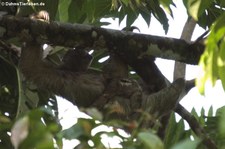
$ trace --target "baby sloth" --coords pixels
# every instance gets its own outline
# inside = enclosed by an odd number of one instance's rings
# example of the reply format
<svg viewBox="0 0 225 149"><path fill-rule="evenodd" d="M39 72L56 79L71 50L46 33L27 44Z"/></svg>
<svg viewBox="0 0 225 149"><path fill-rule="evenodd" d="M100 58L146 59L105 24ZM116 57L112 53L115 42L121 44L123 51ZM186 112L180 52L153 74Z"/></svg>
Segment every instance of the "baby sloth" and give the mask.
<svg viewBox="0 0 225 149"><path fill-rule="evenodd" d="M68 50L66 54L64 55L63 60L62 59L63 65L62 64L61 69L68 71L79 72L83 72L87 71L88 68L92 60L92 56L88 54L88 52L83 49L79 47L76 47L78 48Z"/></svg>

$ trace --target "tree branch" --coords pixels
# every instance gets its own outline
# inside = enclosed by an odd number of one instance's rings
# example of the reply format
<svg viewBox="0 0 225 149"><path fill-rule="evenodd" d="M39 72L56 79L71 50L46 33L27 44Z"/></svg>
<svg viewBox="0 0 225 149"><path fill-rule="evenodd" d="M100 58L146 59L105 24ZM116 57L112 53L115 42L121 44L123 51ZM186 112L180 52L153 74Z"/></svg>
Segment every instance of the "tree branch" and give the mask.
<svg viewBox="0 0 225 149"><path fill-rule="evenodd" d="M188 17L188 20L186 22L182 32L181 39L185 40L186 42L190 42L191 40L192 35L196 25L196 21L192 18L189 19ZM175 62L174 71L174 80L178 79L179 78L185 78L186 66L186 64L184 63L179 62Z"/></svg>
<svg viewBox="0 0 225 149"><path fill-rule="evenodd" d="M171 38L140 34L129 32L101 28L87 25L75 24L75 25L56 22L52 22L48 23L37 20L32 20L28 18L18 18L11 16L2 16L0 19L0 26L5 28L7 32L4 33L4 38L9 38L18 36L21 31L25 29L29 31L33 36L45 37L45 43L49 43L62 46L71 47L80 46L97 49L109 49L114 51L124 58L128 59L129 62L131 62L133 58L139 58L145 55L151 55L151 56L174 60L190 64L197 64L202 53L204 49L204 45L199 43L191 44L184 41L185 40Z"/></svg>
<svg viewBox="0 0 225 149"><path fill-rule="evenodd" d="M206 148L213 149L217 149L217 148L213 140L211 139L210 138L205 131L200 125L194 116L189 113L182 105L178 104L179 105L175 108L175 112L177 112L182 118L186 120L191 128L194 132L199 138L203 139L203 143L208 147Z"/></svg>

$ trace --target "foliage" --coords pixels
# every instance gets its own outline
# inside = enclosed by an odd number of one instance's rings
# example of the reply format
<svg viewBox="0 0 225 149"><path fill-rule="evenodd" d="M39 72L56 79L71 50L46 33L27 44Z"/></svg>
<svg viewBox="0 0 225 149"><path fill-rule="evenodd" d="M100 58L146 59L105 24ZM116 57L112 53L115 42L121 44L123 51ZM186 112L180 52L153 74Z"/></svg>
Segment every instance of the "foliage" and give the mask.
<svg viewBox="0 0 225 149"><path fill-rule="evenodd" d="M157 128L149 129L142 129L136 122L132 123L126 123L118 121L114 121L106 123L102 123L95 119L84 119L80 118L76 124L66 130L62 130L57 116L58 112L57 101L54 95L46 91L37 89L35 85L26 83L18 70L18 58L16 53L8 50L11 48L0 41L0 148L11 148L15 147L24 148L37 148L41 149L48 148L52 148L56 145L61 148L63 139L78 139L82 148L96 148L101 149L106 147L101 141L104 134L110 137L115 137L119 138L121 147L131 149L156 149L169 148L173 149L184 148L195 148L200 149L204 148L202 141L195 135L191 129L186 129L184 123L183 119L176 121L175 114L171 114L170 120L166 132L165 140L161 140L156 133ZM102 22L101 18L109 18L118 19L120 23L124 19L126 22L126 27L130 27L139 16L143 17L147 25L150 25L151 17L155 17L162 25L166 33L169 27L167 14L174 16L170 7L175 5L172 0L74 0L45 0L45 7L20 7L18 15L23 16L30 14L34 11L45 9L49 12L52 19L57 21L74 23L91 24L98 26L110 24L107 22ZM225 2L222 0L183 0L189 16L194 18L200 26L206 29L209 28L210 33L206 41L206 48L199 63L205 71L204 76L196 81L201 93L204 93L204 87L205 83L209 78L214 84L217 79L221 79L224 89L225 89L225 29L225 16L224 12ZM193 108L192 114L205 129L209 136L214 139L219 148L224 148L225 144L224 140L225 134L224 124L225 120L224 107L217 111L214 117L212 107L207 114L203 108L199 117ZM61 47L55 47L48 58L54 63L58 63L65 49ZM98 69L102 67L98 62L98 60L108 55L102 50L93 53L94 59L93 65ZM125 125L133 129L133 133L127 136L121 135L119 128ZM113 128L111 132L101 131L93 134L93 130L103 125L111 126ZM20 46L16 40L11 40L7 42ZM33 2L44 2L41 0L33 0ZM28 0L17 0L17 2L21 1L26 2ZM95 116L100 114L94 112ZM24 134L23 138L19 135Z"/></svg>
<svg viewBox="0 0 225 149"><path fill-rule="evenodd" d="M205 29L210 28L210 33L206 41L206 47L205 51L200 60L199 65L202 66L204 72L203 76L199 78L196 82L198 87L201 94L204 94L204 87L207 80L209 79L212 83L214 85L217 79L221 79L224 90L225 88L225 78L224 65L225 61L224 56L224 37L225 33L224 26L224 21L225 15L224 11L225 5L224 1L220 0L215 0L217 1L211 0L204 1L200 0L185 0L184 3L186 6L189 13L193 18L197 20L199 25Z"/></svg>
<svg viewBox="0 0 225 149"><path fill-rule="evenodd" d="M208 78L209 78L212 83L215 84L216 80L219 78L221 79L224 90L225 88L225 52L224 54L225 48L225 42L224 38L225 32L225 20L224 22L225 17L225 13L220 17L219 17L217 21L215 23L211 28L211 32L206 42L206 47L205 51L200 60L200 65L203 67L204 71L205 72L203 77L199 79L197 83L198 83L199 87L201 93L204 93L204 85L206 82Z"/></svg>
<svg viewBox="0 0 225 149"><path fill-rule="evenodd" d="M0 116L1 120L0 130L2 135L1 138L2 143L0 144L1 148L5 148L7 146L8 149L13 148L12 145L16 148L41 148L39 149L48 148L54 148L54 144L53 139L54 139L59 147L62 146L62 140L55 135L61 130L61 126L58 123L55 116L53 116L50 109L42 108L40 108L38 109L33 110L22 117L18 118L19 119L15 122L12 121L5 116L3 115ZM11 128L11 137L9 135L5 135L7 131L9 133ZM10 144L10 140L11 138L11 143Z"/></svg>
<svg viewBox="0 0 225 149"><path fill-rule="evenodd" d="M209 28L222 13L223 15L224 9L223 11L224 6L224 2L221 0L205 0L207 1L199 0L184 0L184 4L186 7L189 14L190 15L197 21L198 21L198 24L205 29Z"/></svg>
<svg viewBox="0 0 225 149"><path fill-rule="evenodd" d="M20 144L20 148L29 148L34 147L42 149L45 148L53 148L53 144L52 139L55 139L58 146L62 146L62 139L73 140L79 140L79 146L86 149L92 148L103 149L110 144L104 144L102 142L102 138L106 136L110 138L115 138L119 140L121 148L144 149L161 149L166 148L170 149L187 148L192 148L201 149L205 148L201 143L202 141L194 134L192 130L184 125L185 121L181 118L177 123L174 112L171 116L166 134L168 134L163 142L157 137L153 129L144 129L137 126L133 128L134 124L129 123L125 123L121 121L112 121L105 123L100 122L96 119L89 119L79 118L76 124L67 129L61 131L61 126L55 122L55 118L49 111L50 109L46 110L45 108L40 108L32 111L20 118L13 124L9 119L2 115L0 118L2 124L0 127L1 132L7 131L13 126L11 131L12 135L11 139L14 146L16 146ZM211 137L217 142L218 148L223 148L225 145L224 139L225 135L225 130L224 126L225 116L224 118L225 107L218 109L214 117L213 112L212 106L207 114L203 108L200 115L198 115L193 108L192 113L205 128ZM134 130L133 133L129 135L124 132L119 128L123 125L131 126ZM46 123L41 118L46 116L52 119L50 122ZM108 130L100 129L106 125L109 126ZM21 138L20 134L26 134L27 137ZM1 137L2 141L4 141L8 138ZM112 149L113 148L113 144L110 145ZM116 127L110 125L116 125Z"/></svg>
<svg viewBox="0 0 225 149"><path fill-rule="evenodd" d="M87 23L103 25L104 23L99 22L101 18L108 18L112 17L114 18L118 18L120 23L125 17L127 27L131 26L140 14L142 16L148 25L150 25L150 21L151 15L152 14L156 17L163 26L164 29L167 33L168 29L168 20L166 15L162 8L158 5L161 3L171 14L172 12L169 6L170 2L172 1L162 1L152 0L150 1L146 0L142 1L138 0L85 0L82 1L76 0L72 1L60 1L59 4L59 21L68 22L75 23L73 22L80 23ZM73 15L76 14L78 15Z"/></svg>

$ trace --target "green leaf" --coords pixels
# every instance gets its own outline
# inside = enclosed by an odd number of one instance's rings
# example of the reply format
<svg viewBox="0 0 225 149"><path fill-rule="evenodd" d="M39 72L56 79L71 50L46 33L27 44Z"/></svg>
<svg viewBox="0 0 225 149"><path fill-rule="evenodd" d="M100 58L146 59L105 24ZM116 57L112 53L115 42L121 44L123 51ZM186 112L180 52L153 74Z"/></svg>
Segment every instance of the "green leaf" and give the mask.
<svg viewBox="0 0 225 149"><path fill-rule="evenodd" d="M165 31L166 34L168 31L169 24L168 23L168 19L165 12L164 11L160 6L158 1L148 1L147 6L152 12L152 13L157 20L163 25L163 28Z"/></svg>
<svg viewBox="0 0 225 149"><path fill-rule="evenodd" d="M198 117L199 119L199 124L203 126L205 125L205 110L202 106L201 113L202 114Z"/></svg>
<svg viewBox="0 0 225 149"><path fill-rule="evenodd" d="M172 4L173 4L173 0L158 0L160 1L160 5L161 4L168 7Z"/></svg>
<svg viewBox="0 0 225 149"><path fill-rule="evenodd" d="M119 22L121 22L125 17L126 15L126 27L130 27L134 22L137 18L138 17L138 13L136 9L133 9L129 6L125 7L127 6L123 6L121 9L121 11L119 13Z"/></svg>
<svg viewBox="0 0 225 149"><path fill-rule="evenodd" d="M225 41L224 38L221 42L220 47L220 51L218 61L218 67L219 67L218 71L219 71L218 73L220 78L222 82L223 89L225 90Z"/></svg>
<svg viewBox="0 0 225 149"><path fill-rule="evenodd" d="M208 115L206 116L211 117L213 116L213 107L211 105L210 108L208 112Z"/></svg>
<svg viewBox="0 0 225 149"><path fill-rule="evenodd" d="M201 0L192 0L191 3L191 5L190 5L188 10L191 16L196 20L198 20L199 9L201 4Z"/></svg>
<svg viewBox="0 0 225 149"><path fill-rule="evenodd" d="M221 68L220 66L218 70L219 72L219 76L221 80L224 91L225 89L225 66L221 66Z"/></svg>
<svg viewBox="0 0 225 149"><path fill-rule="evenodd" d="M224 18L225 20L225 13L222 13L224 14L220 16L215 23L215 26L213 26L212 30L216 35L217 36L216 40L220 40L224 35L223 32L224 34L224 30L225 26L224 28L225 22Z"/></svg>
<svg viewBox="0 0 225 149"><path fill-rule="evenodd" d="M208 8L213 1L214 0L187 0L184 2L190 15L196 20L198 20L199 16L203 14L203 13L206 9L207 8Z"/></svg>
<svg viewBox="0 0 225 149"><path fill-rule="evenodd" d="M138 139L149 149L162 149L164 148L163 145L162 141L155 135L149 132L142 132L138 134Z"/></svg>
<svg viewBox="0 0 225 149"><path fill-rule="evenodd" d="M71 2L69 6L68 11L69 22L76 23L84 23L85 20L87 16L85 10L84 12L83 7L85 0L75 0L71 1Z"/></svg>
<svg viewBox="0 0 225 149"><path fill-rule="evenodd" d="M58 11L59 19L61 22L67 22L69 18L68 11L68 9L72 0L60 0L59 7Z"/></svg>
<svg viewBox="0 0 225 149"><path fill-rule="evenodd" d="M18 148L20 144L28 135L29 130L28 129L29 123L29 119L26 115L26 117L21 118L17 121L16 122L12 128L11 132L12 134L11 138L13 146L16 148Z"/></svg>
<svg viewBox="0 0 225 149"><path fill-rule="evenodd" d="M36 110L32 110L28 115L29 119L29 133L26 139L20 144L20 148L35 148L39 149L48 148L52 148L54 147L53 138L53 133L48 130L48 126L42 122L42 117L44 113L46 112L41 109L34 109Z"/></svg>
<svg viewBox="0 0 225 149"><path fill-rule="evenodd" d="M95 14L96 19L97 19L101 18L100 19L106 16L111 15L111 9L110 11L111 6L110 4L111 0L96 0L95 5L96 9Z"/></svg>
<svg viewBox="0 0 225 149"><path fill-rule="evenodd" d="M95 4L95 0L86 0L83 7L83 11L85 11L87 16L88 22L92 22L96 19L95 18L94 14L96 10Z"/></svg>
<svg viewBox="0 0 225 149"><path fill-rule="evenodd" d="M225 61L224 50L225 44L224 46L225 22L225 14L224 14L215 22L214 26L211 27L211 32L207 40L206 48L203 54L200 59L199 65L203 68L204 74L201 78L198 78L196 83L199 90L203 95L204 91L204 87L207 80L210 80L213 86L214 85L215 85L216 80L219 78L221 79L223 87L225 87L225 70L224 72L225 66Z"/></svg>
<svg viewBox="0 0 225 149"><path fill-rule="evenodd" d="M102 113L95 108L88 108L85 110L87 114L93 118L93 119L102 121L103 119Z"/></svg>
<svg viewBox="0 0 225 149"><path fill-rule="evenodd" d="M196 140L192 141L189 139L186 140L181 142L172 147L171 149L196 149L197 147L200 142L200 140Z"/></svg>
<svg viewBox="0 0 225 149"><path fill-rule="evenodd" d="M184 139L185 135L184 122L184 121L182 118L175 126L175 132L172 132L172 135L174 135L174 143L176 143L181 140Z"/></svg>
<svg viewBox="0 0 225 149"><path fill-rule="evenodd" d="M121 0L127 7L128 5L130 1L131 0Z"/></svg>
<svg viewBox="0 0 225 149"><path fill-rule="evenodd" d="M201 117L204 117L205 115L205 110L202 106L201 113Z"/></svg>
<svg viewBox="0 0 225 149"><path fill-rule="evenodd" d="M151 16L151 12L147 12L147 13L144 11L139 12L141 13L141 15L147 24L149 26L150 26Z"/></svg>
<svg viewBox="0 0 225 149"><path fill-rule="evenodd" d="M163 8L165 9L167 13L171 14L171 16L173 16L172 11L170 7L171 3L173 5L175 5L172 0L159 0L160 4L162 4Z"/></svg>
<svg viewBox="0 0 225 149"><path fill-rule="evenodd" d="M62 131L61 134L61 135L63 138L68 139L70 140L79 138L80 136L84 134L84 130L82 126L82 124L81 126L78 122L78 124L76 124L71 127L67 129Z"/></svg>
<svg viewBox="0 0 225 149"><path fill-rule="evenodd" d="M209 8L208 8L203 12L201 16L199 16L198 24L205 29L210 28L215 22L224 12L224 10L218 7L220 5L216 2L218 1L214 1Z"/></svg>
<svg viewBox="0 0 225 149"><path fill-rule="evenodd" d="M196 87L197 87L200 94L203 95L205 94L205 84L207 80L207 75L204 74L204 75L197 78L195 82L196 83ZM199 64L200 66L205 64Z"/></svg>
<svg viewBox="0 0 225 149"><path fill-rule="evenodd" d="M195 118L198 118L198 115L194 107L191 111L191 113L194 117L195 115Z"/></svg>
<svg viewBox="0 0 225 149"><path fill-rule="evenodd" d="M221 108L220 111L219 127L219 133L224 139L225 135L225 124L224 126L225 122L225 108Z"/></svg>
<svg viewBox="0 0 225 149"><path fill-rule="evenodd" d="M175 114L172 114L170 118L170 120L166 130L166 136L164 140L165 149L166 148L171 148L175 143L176 145L178 141L179 143L180 141L185 139L190 138L191 134L191 130L189 129L190 130L185 130L184 124L184 120L182 119L178 122L176 122L175 118Z"/></svg>
<svg viewBox="0 0 225 149"><path fill-rule="evenodd" d="M134 12L130 11L128 11L126 23L126 27L128 27L132 25L137 18L138 16L138 14Z"/></svg>
<svg viewBox="0 0 225 149"><path fill-rule="evenodd" d="M79 118L76 124L71 127L67 129L62 131L60 134L60 136L70 140L73 139L79 139L80 141L83 140L81 141L86 141L87 139L91 137L91 131L96 125L95 120L93 119L87 119ZM84 139L84 140L81 139L85 138Z"/></svg>
<svg viewBox="0 0 225 149"><path fill-rule="evenodd" d="M223 0L218 0L219 2L219 6L223 7L224 9L225 5L225 1Z"/></svg>
<svg viewBox="0 0 225 149"><path fill-rule="evenodd" d="M175 117L175 113L174 112L172 113L171 114L168 125L166 131L166 135L164 141L165 148L168 148L172 146L175 142L175 140L174 142L175 138L173 132L175 132L177 127L176 127L177 125Z"/></svg>

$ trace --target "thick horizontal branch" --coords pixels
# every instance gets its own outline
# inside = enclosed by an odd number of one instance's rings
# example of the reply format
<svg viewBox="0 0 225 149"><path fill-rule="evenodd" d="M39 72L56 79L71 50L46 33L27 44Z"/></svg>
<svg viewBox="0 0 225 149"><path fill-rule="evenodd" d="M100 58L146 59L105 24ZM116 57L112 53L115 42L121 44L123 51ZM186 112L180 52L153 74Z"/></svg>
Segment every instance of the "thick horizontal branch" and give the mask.
<svg viewBox="0 0 225 149"><path fill-rule="evenodd" d="M157 57L179 61L190 64L197 64L202 53L204 49L203 45L198 43L194 44L190 44L182 40L178 39L155 36L123 31L114 30L101 28L88 25L76 24L75 25L56 22L52 22L48 23L41 21L36 20L32 20L28 18L20 18L9 16L4 16L0 18L0 26L6 29L6 36L10 38L13 37L18 36L19 33L25 29L30 31L33 36L45 37L47 43L51 43L51 44L69 47L82 46L95 49L104 48L115 52L128 61L128 63L132 61L133 58L139 58L143 56L150 55Z"/></svg>

